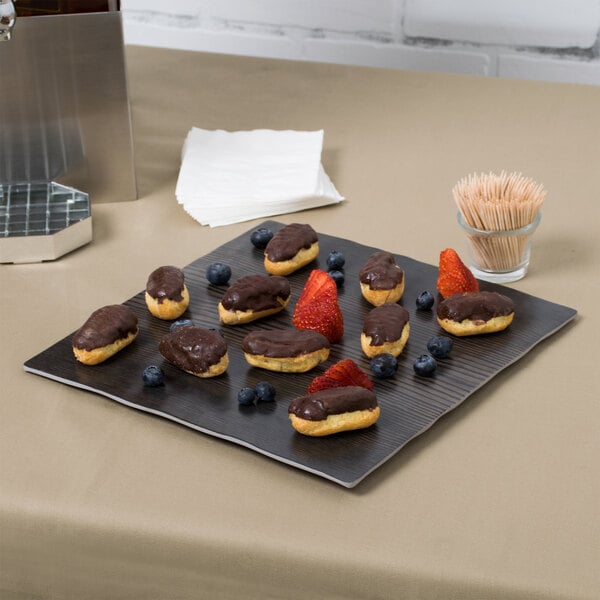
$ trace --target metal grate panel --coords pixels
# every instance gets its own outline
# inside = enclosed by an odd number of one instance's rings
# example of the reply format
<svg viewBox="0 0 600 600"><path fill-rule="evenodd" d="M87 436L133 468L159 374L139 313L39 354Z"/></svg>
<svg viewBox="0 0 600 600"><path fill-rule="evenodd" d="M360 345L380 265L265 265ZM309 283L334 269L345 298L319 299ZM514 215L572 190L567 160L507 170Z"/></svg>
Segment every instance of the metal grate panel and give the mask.
<svg viewBox="0 0 600 600"><path fill-rule="evenodd" d="M91 212L89 196L81 191L52 182L26 182L16 184L0 185L0 237L8 237L50 235L62 230L90 216Z"/></svg>

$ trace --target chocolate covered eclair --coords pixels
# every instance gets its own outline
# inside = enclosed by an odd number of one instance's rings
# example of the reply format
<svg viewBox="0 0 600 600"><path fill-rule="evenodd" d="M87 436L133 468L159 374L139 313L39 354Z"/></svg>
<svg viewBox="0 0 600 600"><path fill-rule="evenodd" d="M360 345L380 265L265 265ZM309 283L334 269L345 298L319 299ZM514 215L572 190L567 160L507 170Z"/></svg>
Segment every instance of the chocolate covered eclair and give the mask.
<svg viewBox="0 0 600 600"><path fill-rule="evenodd" d="M326 337L318 332L310 330L283 329L276 330L252 331L243 338L241 346L247 361L250 365L269 370L284 372L306 372L328 359L330 351L330 344Z"/></svg>
<svg viewBox="0 0 600 600"><path fill-rule="evenodd" d="M398 304L385 303L370 310L365 318L360 340L362 349L366 356L371 358L382 353L387 353L397 356L402 352L408 340L410 332L409 313L406 309Z"/></svg>
<svg viewBox="0 0 600 600"><path fill-rule="evenodd" d="M367 388L356 386L336 387L327 389L294 399L289 405L288 414L293 428L300 433L310 436L325 436L344 431L366 428L375 423L379 419L380 409L375 394Z"/></svg>
<svg viewBox="0 0 600 600"><path fill-rule="evenodd" d="M72 348L76 359L83 364L94 365L103 362L131 343L137 337L139 329L137 316L125 305L118 304L105 306L94 311L72 338Z"/></svg>
<svg viewBox="0 0 600 600"><path fill-rule="evenodd" d="M189 305L190 298L188 290L185 284L184 274L182 270L174 266L161 266L153 271L149 276L146 285L145 298L146 304L149 310L155 317L166 320L171 320L176 319L183 314Z"/></svg>
<svg viewBox="0 0 600 600"><path fill-rule="evenodd" d="M436 315L438 323L444 330L457 336L465 336L497 332L505 329L512 323L515 313L514 302L506 296L495 292L479 291L459 293L450 296L439 303L436 309Z"/></svg>
<svg viewBox="0 0 600 600"><path fill-rule="evenodd" d="M269 274L284 276L290 274L309 263L317 257L319 251L318 236L315 230L308 224L293 223L285 226L276 233L266 246L264 253L264 266Z"/></svg>
<svg viewBox="0 0 600 600"><path fill-rule="evenodd" d="M176 329L162 338L159 344L159 351L164 358L180 369L195 376L203 378L218 376L227 370L229 363L228 350L226 342L222 335L217 331L193 326L176 327Z"/></svg>
<svg viewBox="0 0 600 600"><path fill-rule="evenodd" d="M362 295L367 301L375 306L379 306L385 303L395 303L399 301L403 294L405 285L404 276L404 272L396 262L395 258L391 253L384 251L378 251L370 255L359 272L359 280Z"/></svg>
<svg viewBox="0 0 600 600"><path fill-rule="evenodd" d="M218 305L219 318L224 323L233 325L247 323L282 311L290 301L291 293L289 281L285 277L256 274L243 277L236 281L227 289Z"/></svg>

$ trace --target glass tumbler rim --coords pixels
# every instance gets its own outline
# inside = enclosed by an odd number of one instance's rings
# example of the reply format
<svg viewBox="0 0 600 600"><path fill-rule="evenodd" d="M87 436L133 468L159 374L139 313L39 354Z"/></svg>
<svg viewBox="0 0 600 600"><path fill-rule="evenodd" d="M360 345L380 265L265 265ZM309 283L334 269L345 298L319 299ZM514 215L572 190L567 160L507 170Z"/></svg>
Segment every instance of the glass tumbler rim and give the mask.
<svg viewBox="0 0 600 600"><path fill-rule="evenodd" d="M457 220L461 227L466 230L466 231L479 236L518 236L532 233L538 226L541 220L541 211L538 211L534 220L530 223L520 228L515 229L497 230L492 230L480 229L473 227L466 222L460 210L457 213Z"/></svg>

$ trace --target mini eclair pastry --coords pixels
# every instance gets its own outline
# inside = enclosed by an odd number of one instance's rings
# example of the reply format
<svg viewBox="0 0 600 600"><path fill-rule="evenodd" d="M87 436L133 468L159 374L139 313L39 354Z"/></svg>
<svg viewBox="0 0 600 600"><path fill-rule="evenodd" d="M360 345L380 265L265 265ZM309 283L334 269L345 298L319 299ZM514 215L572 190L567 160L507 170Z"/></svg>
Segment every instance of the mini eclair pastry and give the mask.
<svg viewBox="0 0 600 600"><path fill-rule="evenodd" d="M318 236L314 229L308 224L293 223L285 226L278 231L268 243L264 252L264 266L269 274L284 276L290 274L314 260L317 256L319 251Z"/></svg>
<svg viewBox="0 0 600 600"><path fill-rule="evenodd" d="M182 370L198 377L205 378L217 376L225 372L229 366L228 347L223 337L218 331L192 326L176 327L176 329L162 338L159 344L159 351L166 360Z"/></svg>
<svg viewBox="0 0 600 600"><path fill-rule="evenodd" d="M367 301L375 306L379 306L385 303L397 303L401 298L404 291L404 273L400 266L396 263L394 256L390 253L385 251L379 251L372 254L367 260L359 272L359 277L361 292L363 296Z"/></svg>
<svg viewBox="0 0 600 600"><path fill-rule="evenodd" d="M325 436L344 431L366 428L375 423L379 419L380 411L375 394L371 391L358 386L336 387L327 389L294 399L289 406L288 413L293 428L300 433L309 436Z"/></svg>
<svg viewBox="0 0 600 600"><path fill-rule="evenodd" d="M467 292L454 294L438 304L436 311L437 321L444 330L457 336L465 336L496 332L506 329L511 323L514 317L514 303L510 298L495 292L479 291L481 292Z"/></svg>
<svg viewBox="0 0 600 600"><path fill-rule="evenodd" d="M256 274L243 277L236 281L227 289L218 305L219 318L223 323L233 325L247 323L282 311L290 301L291 291L289 282L285 277Z"/></svg>
<svg viewBox="0 0 600 600"><path fill-rule="evenodd" d="M158 318L166 320L171 320L176 319L183 314L189 305L190 298L188 290L185 284L183 271L175 266L161 266L153 271L149 276L146 284L145 299L148 308L152 315Z"/></svg>
<svg viewBox="0 0 600 600"><path fill-rule="evenodd" d="M395 303L391 304L387 303L372 309L365 318L361 335L361 347L366 356L370 358L383 353L389 353L396 357L401 353L405 346L410 334L409 313L405 308Z"/></svg>
<svg viewBox="0 0 600 600"><path fill-rule="evenodd" d="M72 348L76 359L80 362L87 365L96 365L106 360L131 343L138 336L138 318L127 306L118 304L105 306L94 311L72 338Z"/></svg>
<svg viewBox="0 0 600 600"><path fill-rule="evenodd" d="M253 366L273 371L296 373L308 371L328 359L330 351L330 344L326 337L318 332L310 330L283 329L279 330L252 331L243 338L241 345L246 361Z"/></svg>

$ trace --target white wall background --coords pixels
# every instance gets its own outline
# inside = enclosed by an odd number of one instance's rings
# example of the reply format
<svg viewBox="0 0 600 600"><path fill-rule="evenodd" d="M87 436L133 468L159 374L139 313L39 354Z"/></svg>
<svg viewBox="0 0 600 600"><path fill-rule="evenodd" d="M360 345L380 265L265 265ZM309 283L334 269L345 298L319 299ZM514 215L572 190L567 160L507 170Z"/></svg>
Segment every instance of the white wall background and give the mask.
<svg viewBox="0 0 600 600"><path fill-rule="evenodd" d="M132 44L232 54L416 70L426 70L486 76L600 85L600 0L121 0L126 44Z"/></svg>

